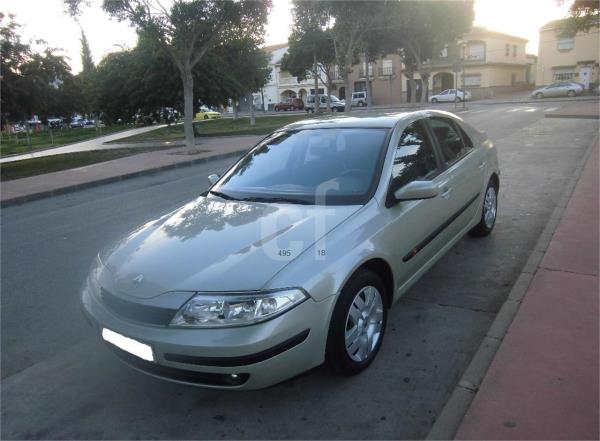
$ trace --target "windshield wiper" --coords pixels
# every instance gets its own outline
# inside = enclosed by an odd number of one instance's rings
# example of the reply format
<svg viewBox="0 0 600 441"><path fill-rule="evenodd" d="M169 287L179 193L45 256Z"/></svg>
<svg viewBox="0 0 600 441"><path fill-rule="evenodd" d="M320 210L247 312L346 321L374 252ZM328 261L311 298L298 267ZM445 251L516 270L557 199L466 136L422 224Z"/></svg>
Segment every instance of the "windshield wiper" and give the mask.
<svg viewBox="0 0 600 441"><path fill-rule="evenodd" d="M286 197L250 197L241 199L242 201L253 202L276 203L286 203L306 205L312 205L312 203L301 199Z"/></svg>
<svg viewBox="0 0 600 441"><path fill-rule="evenodd" d="M233 200L231 201L239 200L231 196L221 192L210 190L209 193L219 197L226 200Z"/></svg>

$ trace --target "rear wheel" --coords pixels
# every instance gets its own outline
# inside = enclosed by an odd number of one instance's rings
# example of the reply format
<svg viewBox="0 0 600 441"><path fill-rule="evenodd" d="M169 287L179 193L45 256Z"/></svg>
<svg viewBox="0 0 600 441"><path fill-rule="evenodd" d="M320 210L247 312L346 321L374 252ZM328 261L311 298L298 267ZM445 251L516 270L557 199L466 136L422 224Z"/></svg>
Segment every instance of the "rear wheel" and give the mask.
<svg viewBox="0 0 600 441"><path fill-rule="evenodd" d="M326 357L328 363L337 371L346 375L356 375L368 367L377 355L383 340L387 318L386 297L385 287L380 277L374 272L367 270L360 270L350 278L337 301L332 317L327 340Z"/></svg>
<svg viewBox="0 0 600 441"><path fill-rule="evenodd" d="M364 107L364 102L363 101L359 101L359 104L358 102L359 107Z"/></svg>
<svg viewBox="0 0 600 441"><path fill-rule="evenodd" d="M205 114L204 116L204 120L208 120L209 118L209 116Z"/></svg>
<svg viewBox="0 0 600 441"><path fill-rule="evenodd" d="M535 98L540 99L544 98L544 97L543 93L539 92L535 94Z"/></svg>
<svg viewBox="0 0 600 441"><path fill-rule="evenodd" d="M576 92L572 90L569 90L567 94L567 96L572 97L574 97L576 94Z"/></svg>
<svg viewBox="0 0 600 441"><path fill-rule="evenodd" d="M336 107L334 107L331 109L333 113L337 113L338 112L338 108Z"/></svg>
<svg viewBox="0 0 600 441"><path fill-rule="evenodd" d="M480 222L475 227L469 231L469 234L476 237L483 237L489 235L494 228L497 214L497 199L498 189L496 183L491 179L486 189Z"/></svg>

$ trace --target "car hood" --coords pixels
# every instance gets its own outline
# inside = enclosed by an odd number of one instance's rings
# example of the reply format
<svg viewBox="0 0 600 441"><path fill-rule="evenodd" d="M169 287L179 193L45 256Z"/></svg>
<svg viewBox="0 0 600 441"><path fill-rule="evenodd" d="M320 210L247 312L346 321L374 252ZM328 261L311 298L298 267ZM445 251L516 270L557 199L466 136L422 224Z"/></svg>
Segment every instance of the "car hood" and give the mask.
<svg viewBox="0 0 600 441"><path fill-rule="evenodd" d="M303 251L358 210L361 206L311 206L291 204L271 204L223 200L211 197L201 197L162 217L142 226L101 253L99 258L109 273L110 289L122 294L142 298L151 298L168 291L236 291L261 289L273 276Z"/></svg>

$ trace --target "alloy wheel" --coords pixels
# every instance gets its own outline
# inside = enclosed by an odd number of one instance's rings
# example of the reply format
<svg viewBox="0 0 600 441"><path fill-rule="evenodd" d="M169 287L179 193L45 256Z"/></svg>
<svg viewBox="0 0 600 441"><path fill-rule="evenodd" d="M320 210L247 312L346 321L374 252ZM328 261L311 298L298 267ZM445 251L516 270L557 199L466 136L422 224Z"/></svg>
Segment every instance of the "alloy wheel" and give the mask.
<svg viewBox="0 0 600 441"><path fill-rule="evenodd" d="M351 359L356 362L362 362L366 360L377 346L381 336L383 321L383 302L381 294L374 286L366 286L359 291L353 300L346 318L345 335L345 340L346 352Z"/></svg>
<svg viewBox="0 0 600 441"><path fill-rule="evenodd" d="M497 197L495 187L491 186L487 189L484 201L484 221L487 228L492 228L495 222L497 211Z"/></svg>

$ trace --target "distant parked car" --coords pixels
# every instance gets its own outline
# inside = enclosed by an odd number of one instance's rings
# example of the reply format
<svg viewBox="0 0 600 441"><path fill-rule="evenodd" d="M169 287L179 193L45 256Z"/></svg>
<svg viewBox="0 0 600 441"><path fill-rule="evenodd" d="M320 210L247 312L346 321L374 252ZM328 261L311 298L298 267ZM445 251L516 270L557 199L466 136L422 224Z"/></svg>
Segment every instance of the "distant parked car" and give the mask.
<svg viewBox="0 0 600 441"><path fill-rule="evenodd" d="M280 111L284 111L303 110L305 106L303 101L299 98L288 98L287 100L279 103L274 106L274 110L277 112Z"/></svg>
<svg viewBox="0 0 600 441"><path fill-rule="evenodd" d="M359 107L363 107L367 105L367 92L365 91L360 91L358 92L353 92L352 94L351 103L352 107L358 106Z"/></svg>
<svg viewBox="0 0 600 441"><path fill-rule="evenodd" d="M331 111L335 113L336 112L343 112L345 109L345 101L339 99L335 96L331 94ZM310 113L314 112L314 106L315 98L314 94L307 97L306 112ZM327 111L327 95L320 95L319 98L320 103L318 108L322 111Z"/></svg>
<svg viewBox="0 0 600 441"><path fill-rule="evenodd" d="M83 118L77 117L78 118L73 118L70 123L70 127L73 128L80 128L85 126L85 121Z"/></svg>
<svg viewBox="0 0 600 441"><path fill-rule="evenodd" d="M566 96L571 97L577 96L583 92L583 88L578 84L571 82L557 82L549 85L538 88L534 90L531 94L531 96L537 99L540 99L548 97L562 97Z"/></svg>
<svg viewBox="0 0 600 441"><path fill-rule="evenodd" d="M429 103L446 102L450 102L467 101L471 100L471 93L467 91L466 92L459 89L448 89L443 91L438 94L432 95L429 99Z"/></svg>
<svg viewBox="0 0 600 441"><path fill-rule="evenodd" d="M53 129L58 129L62 128L63 124L63 122L61 118L47 118L48 128Z"/></svg>
<svg viewBox="0 0 600 441"><path fill-rule="evenodd" d="M203 106L200 108L200 112L196 113L195 118L196 119L208 120L209 119L216 119L221 118L221 114L219 112L211 110L210 108Z"/></svg>

